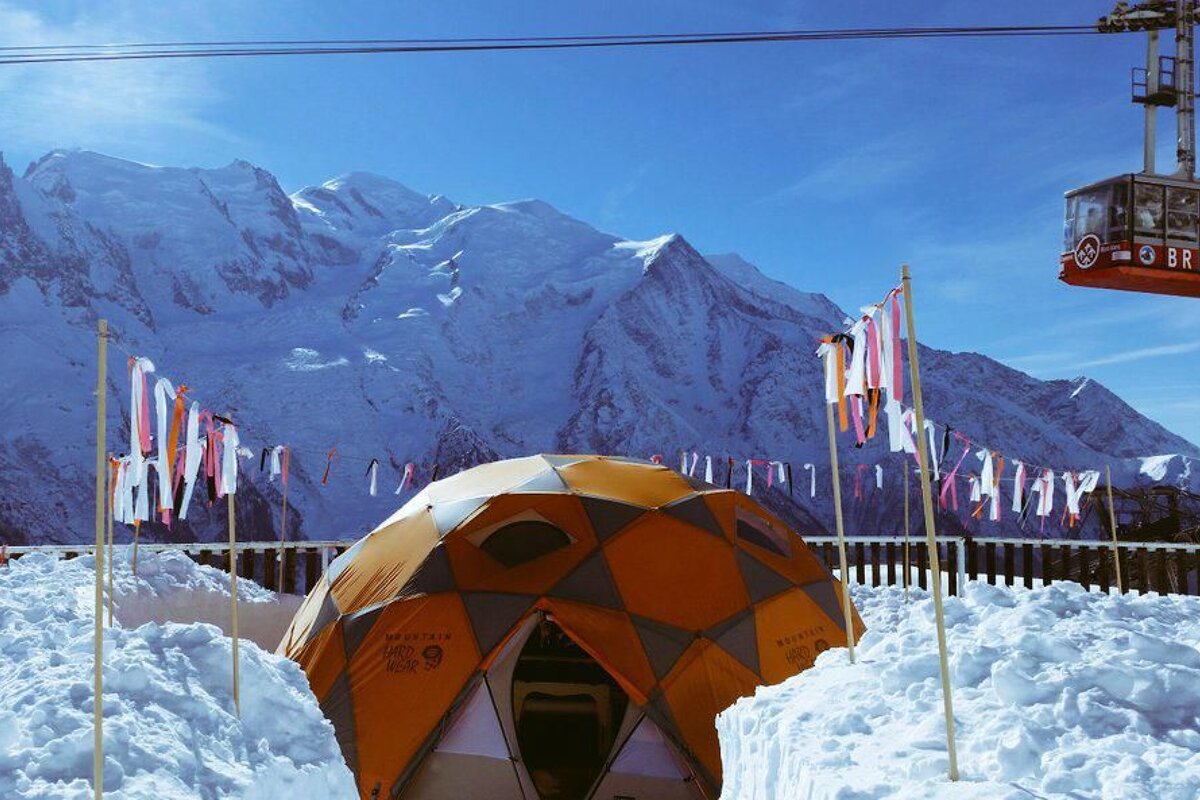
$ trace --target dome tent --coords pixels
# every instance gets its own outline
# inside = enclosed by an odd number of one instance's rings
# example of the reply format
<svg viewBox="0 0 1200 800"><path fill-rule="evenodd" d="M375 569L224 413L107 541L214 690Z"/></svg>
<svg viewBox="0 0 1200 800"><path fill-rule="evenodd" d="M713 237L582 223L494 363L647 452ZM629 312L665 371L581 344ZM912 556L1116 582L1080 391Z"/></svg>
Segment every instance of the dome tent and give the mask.
<svg viewBox="0 0 1200 800"><path fill-rule="evenodd" d="M820 651L845 644L839 585L793 532L749 497L683 476L661 465L610 457L542 455L481 465L430 485L334 561L298 611L279 649L303 666L364 797L435 798L483 797L519 800L618 797L714 800L720 793L720 755L715 715L760 685L779 682L807 668Z"/></svg>

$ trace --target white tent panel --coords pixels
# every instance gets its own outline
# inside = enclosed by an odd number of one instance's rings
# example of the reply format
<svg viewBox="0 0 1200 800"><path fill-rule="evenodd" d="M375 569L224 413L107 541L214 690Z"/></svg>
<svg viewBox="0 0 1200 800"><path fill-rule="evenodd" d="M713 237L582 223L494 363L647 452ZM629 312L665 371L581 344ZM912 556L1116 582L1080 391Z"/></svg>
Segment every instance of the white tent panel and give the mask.
<svg viewBox="0 0 1200 800"><path fill-rule="evenodd" d="M489 757L508 760L510 756L491 697L485 683L481 680L458 712L449 729L437 744L435 751Z"/></svg>
<svg viewBox="0 0 1200 800"><path fill-rule="evenodd" d="M648 717L644 717L627 740L611 767L612 772L624 774L663 778L685 779L689 773L680 762L679 758L672 745L668 742L659 729Z"/></svg>

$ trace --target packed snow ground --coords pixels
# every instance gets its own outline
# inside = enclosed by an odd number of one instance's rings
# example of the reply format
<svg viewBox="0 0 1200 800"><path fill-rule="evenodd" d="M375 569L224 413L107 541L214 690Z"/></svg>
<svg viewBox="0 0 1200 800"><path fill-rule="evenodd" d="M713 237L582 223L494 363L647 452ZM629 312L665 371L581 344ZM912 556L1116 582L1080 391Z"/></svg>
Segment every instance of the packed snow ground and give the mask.
<svg viewBox="0 0 1200 800"><path fill-rule="evenodd" d="M133 629L111 628L105 635L104 669L105 796L114 800L330 798L355 798L353 779L340 754L331 726L323 717L298 665L243 641L240 649L241 717L234 715L231 680L231 643L214 625L148 624ZM0 569L0 797L25 800L90 798L93 750L93 558L60 561L32 553ZM196 564L181 553L141 554L137 578L123 558L115 559L115 597L168 598L179 592L229 594L226 575ZM273 595L247 580L238 584L240 597L267 603Z"/></svg>
<svg viewBox="0 0 1200 800"><path fill-rule="evenodd" d="M777 800L907 798L1026 800L1031 798L1192 799L1200 797L1200 598L1175 596L1113 596L1093 594L1069 582L1042 589L1006 588L971 582L964 596L946 599L946 616L961 782L949 783L932 600L916 589L907 607L902 589L855 587L853 600L870 628L859 645L857 666L850 666L844 649L824 651L813 668L780 685L760 688L754 698L744 698L718 718L727 800Z"/></svg>
<svg viewBox="0 0 1200 800"><path fill-rule="evenodd" d="M917 589L906 607L902 588L854 587L855 603L870 629L859 644L859 664L849 665L845 649L823 652L813 668L781 685L760 688L755 697L742 699L718 718L725 775L724 800L789 800L899 798L980 798L1003 800L1038 798L1187 799L1200 798L1200 598L1176 596L1110 596L1087 592L1071 582L1028 591L970 582L962 598L948 598L945 604L961 781L949 783L932 599Z"/></svg>

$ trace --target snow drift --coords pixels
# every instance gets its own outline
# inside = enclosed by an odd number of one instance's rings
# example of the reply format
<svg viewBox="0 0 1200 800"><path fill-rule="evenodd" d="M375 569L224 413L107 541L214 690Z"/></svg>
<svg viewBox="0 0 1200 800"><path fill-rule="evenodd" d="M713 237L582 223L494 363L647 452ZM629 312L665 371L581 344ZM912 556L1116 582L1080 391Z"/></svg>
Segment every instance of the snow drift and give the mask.
<svg viewBox="0 0 1200 800"><path fill-rule="evenodd" d="M299 667L243 640L241 650L241 717L235 716L231 688L231 643L214 625L149 623L133 629L115 627L106 632L104 666L105 796L120 800L175 798L355 798L353 778L344 763L330 724L323 717ZM0 569L0 798L90 798L93 748L93 558L87 557L65 562L32 553ZM165 599L196 593L228 593L226 576L176 553L141 556L136 578L121 559L115 563L117 596ZM238 584L250 603L269 601L271 594L247 581Z"/></svg>
<svg viewBox="0 0 1200 800"><path fill-rule="evenodd" d="M1200 796L1200 598L1180 596L1112 596L1090 593L1070 582L1030 591L971 582L962 598L947 598L945 610L954 694L961 782L949 783L931 599L919 591L906 608L902 589L855 587L855 601L869 628L860 645L860 664L849 666L844 649L823 653L810 671L740 701L718 718L725 775L725 800L798 800L824 798L979 798L1017 800L1039 797L1187 800Z"/></svg>

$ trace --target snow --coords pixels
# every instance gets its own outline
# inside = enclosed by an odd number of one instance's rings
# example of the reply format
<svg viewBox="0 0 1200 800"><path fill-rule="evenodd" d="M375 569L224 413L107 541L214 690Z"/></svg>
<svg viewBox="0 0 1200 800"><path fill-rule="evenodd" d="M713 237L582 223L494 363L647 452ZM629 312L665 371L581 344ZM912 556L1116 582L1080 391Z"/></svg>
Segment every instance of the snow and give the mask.
<svg viewBox="0 0 1200 800"><path fill-rule="evenodd" d="M1077 378L1078 385L1073 390L1070 395L1071 399L1076 397L1090 384L1090 379L1083 377L1081 378Z"/></svg>
<svg viewBox="0 0 1200 800"><path fill-rule="evenodd" d="M1166 477L1170 461L1176 457L1175 453L1145 457L1141 458L1140 474L1148 477L1152 480L1159 481Z"/></svg>
<svg viewBox="0 0 1200 800"><path fill-rule="evenodd" d="M914 589L912 605L905 605L902 588L854 587L854 600L869 629L858 645L859 664L849 666L844 648L822 653L811 670L739 701L718 718L725 774L725 800L920 798L1101 798L1188 799L1200 796L1200 598L1183 596L1112 596L1088 592L1072 582L1031 590L970 582L963 597L946 598L945 605L961 781L949 782L932 602L927 594Z"/></svg>
<svg viewBox="0 0 1200 800"><path fill-rule="evenodd" d="M330 724L324 718L297 664L241 641L241 717L235 716L231 688L231 643L215 626L200 624L150 623L129 630L117 625L105 633L104 682L105 796L118 800L193 798L355 798L354 780L343 761ZM60 561L32 553L0 569L0 798L91 798L93 691L93 558ZM224 574L195 564L181 553L141 554L136 578L124 559L114 560L116 595L166 599L196 592L228 592ZM268 602L273 594L242 580L238 594L251 602Z"/></svg>

